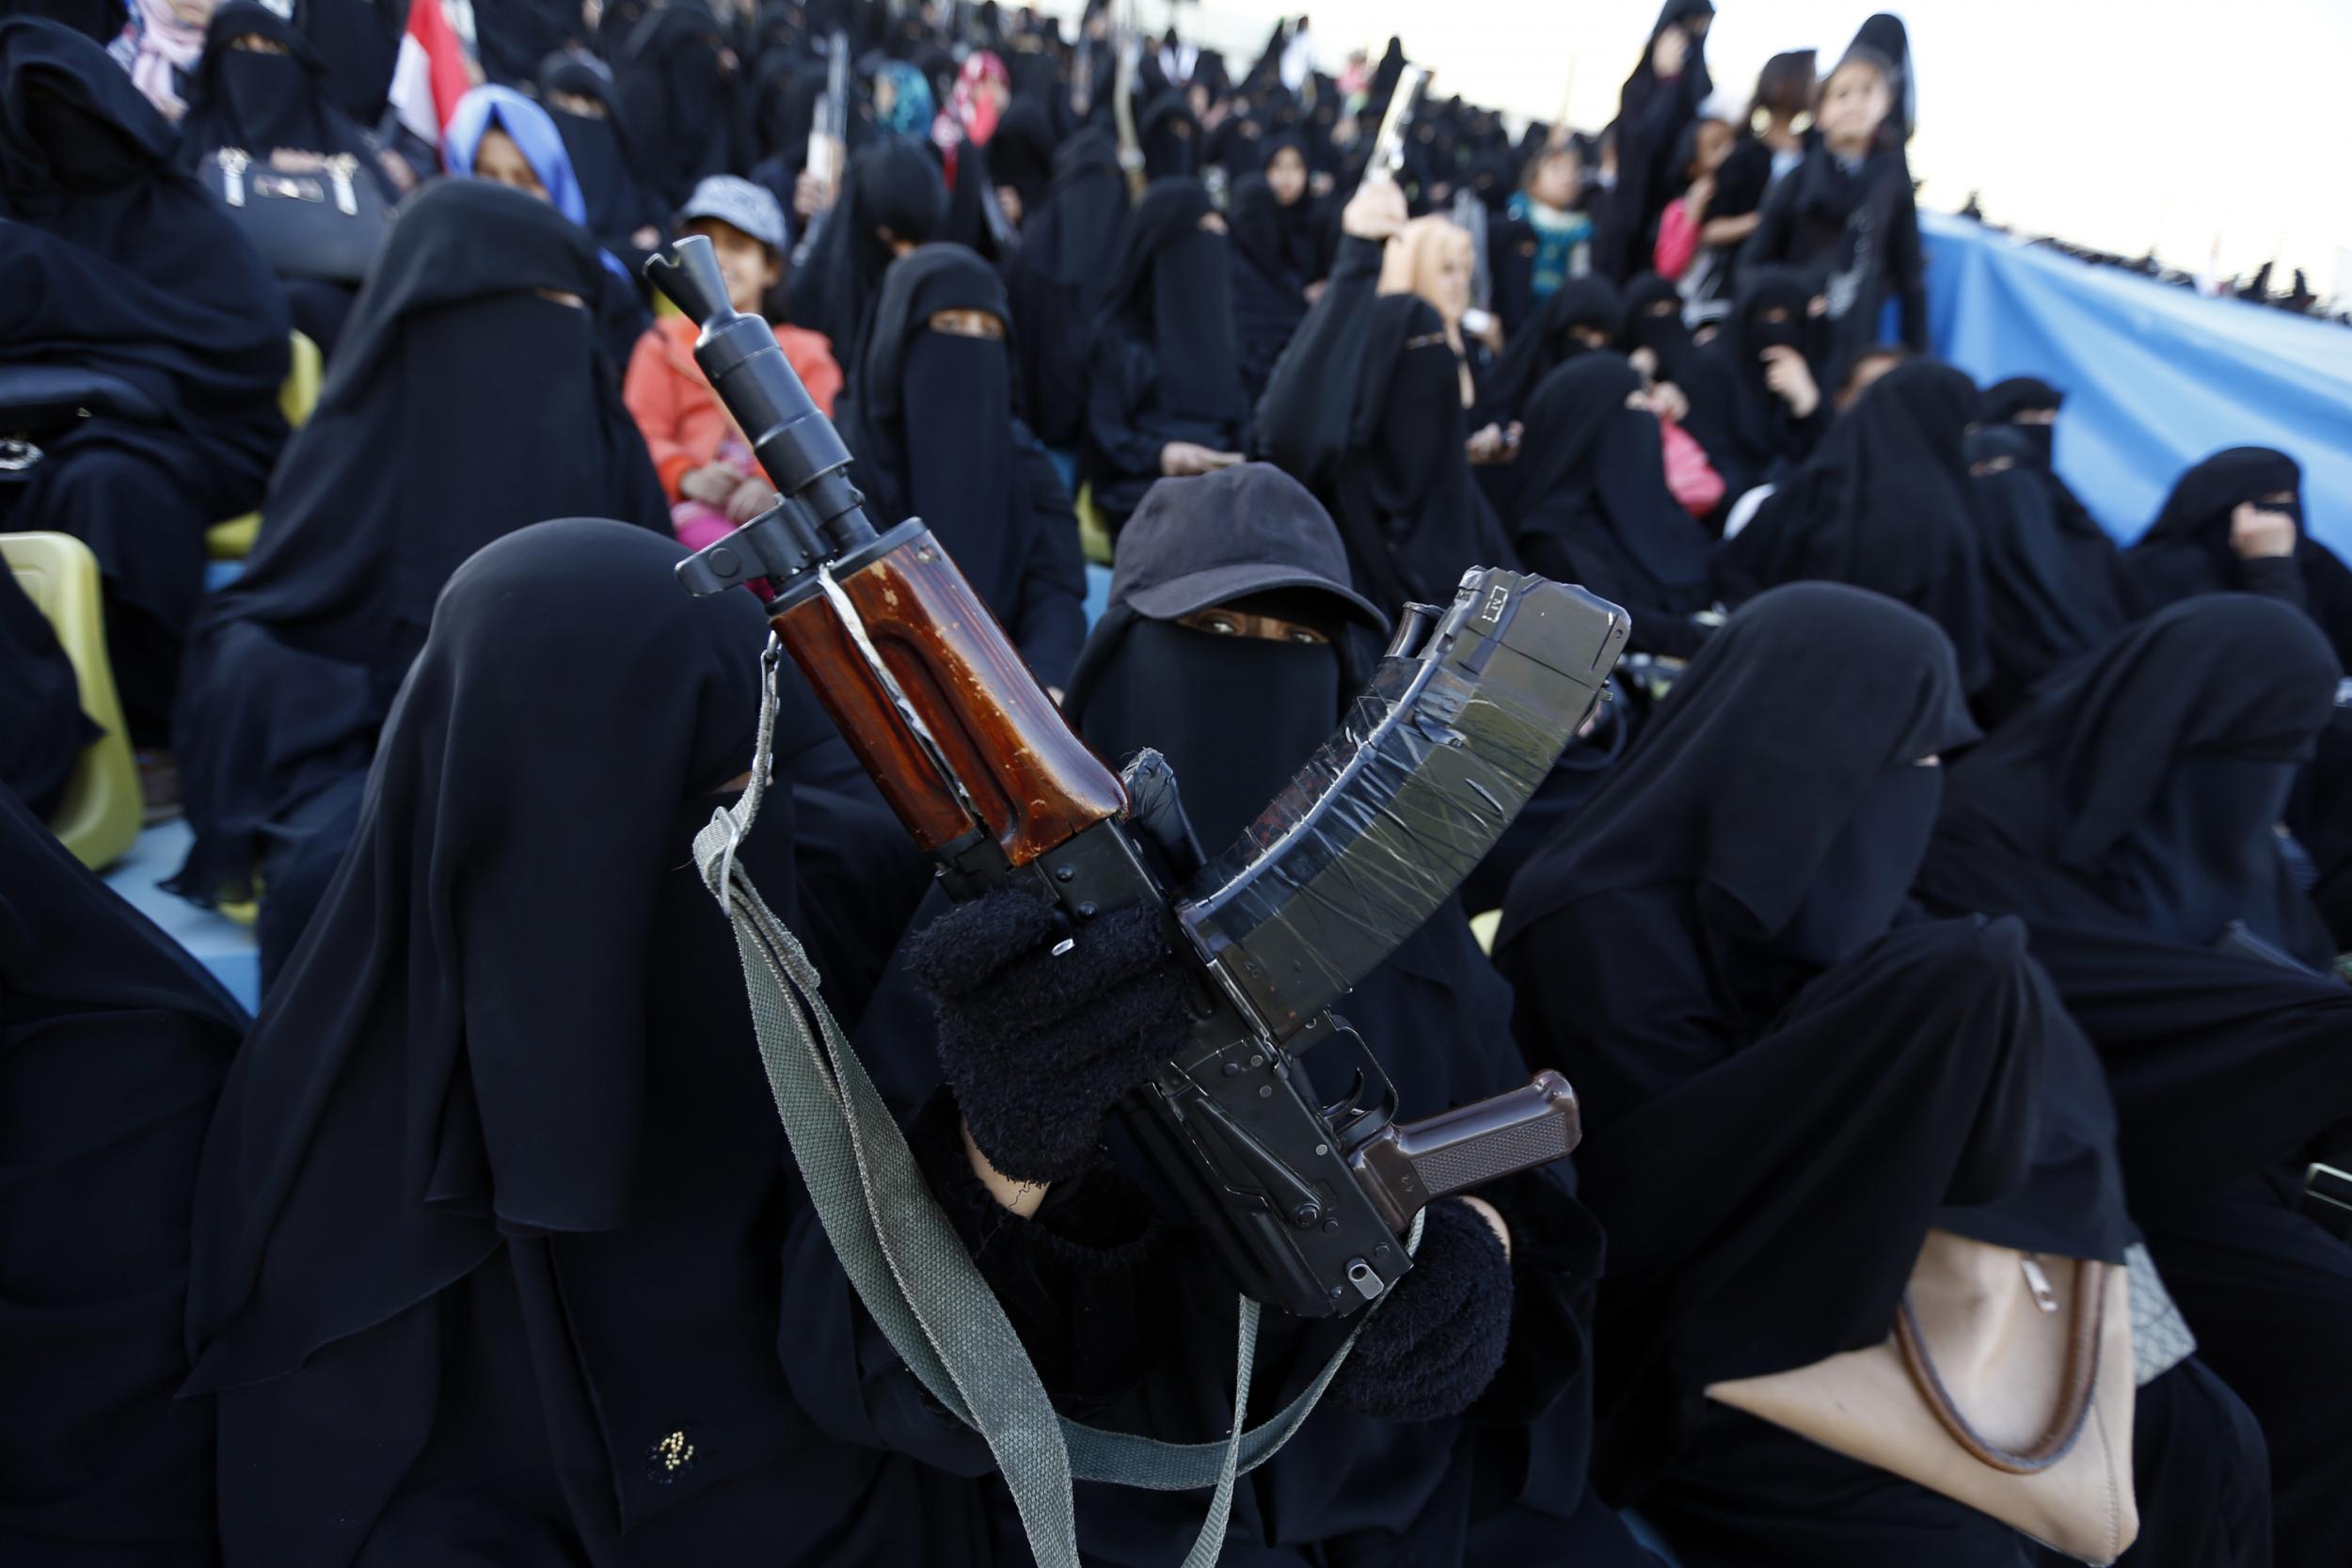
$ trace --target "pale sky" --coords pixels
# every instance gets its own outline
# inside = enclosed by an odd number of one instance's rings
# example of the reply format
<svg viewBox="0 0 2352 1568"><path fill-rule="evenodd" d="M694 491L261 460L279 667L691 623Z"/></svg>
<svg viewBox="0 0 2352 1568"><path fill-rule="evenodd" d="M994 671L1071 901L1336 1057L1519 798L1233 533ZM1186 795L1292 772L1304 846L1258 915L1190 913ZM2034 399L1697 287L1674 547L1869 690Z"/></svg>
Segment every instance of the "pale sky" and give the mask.
<svg viewBox="0 0 2352 1568"><path fill-rule="evenodd" d="M2249 274L2269 256L2306 269L2318 293L2352 294L2352 0L1916 0L1893 8L1909 27L1918 82L1919 126L1910 154L1924 205L1954 211L1978 188L1992 220L2135 256L2153 246L2169 263L2197 271L2218 238L2220 271ZM1176 8L1182 30L1225 47L1237 74L1254 59L1277 16L1308 8L1327 69L1360 44L1376 55L1391 32L1402 36L1408 56L1438 71L1438 88L1524 117L1551 117L1566 93L1573 123L1587 130L1605 124L1661 8L1655 0L1208 0ZM1836 0L1719 0L1707 51L1716 87L1743 107L1759 66L1781 48L1817 47L1825 71L1875 5ZM1156 31L1168 24L1169 0L1139 0L1140 20Z"/></svg>

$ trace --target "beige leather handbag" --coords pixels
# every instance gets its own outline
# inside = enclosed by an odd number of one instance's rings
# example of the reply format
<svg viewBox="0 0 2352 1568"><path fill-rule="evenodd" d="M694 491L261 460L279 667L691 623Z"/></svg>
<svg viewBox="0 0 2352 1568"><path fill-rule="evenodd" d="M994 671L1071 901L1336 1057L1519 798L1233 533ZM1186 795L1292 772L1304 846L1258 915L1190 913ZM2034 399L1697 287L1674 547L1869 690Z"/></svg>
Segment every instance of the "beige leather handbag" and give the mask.
<svg viewBox="0 0 2352 1568"><path fill-rule="evenodd" d="M2083 1562L2107 1565L2132 1544L2138 1528L2132 1464L2135 1387L2128 1271L2106 1264L2024 1253L1931 1229L1886 1342L1792 1370L1711 1385L1708 1397L1975 1508Z"/></svg>

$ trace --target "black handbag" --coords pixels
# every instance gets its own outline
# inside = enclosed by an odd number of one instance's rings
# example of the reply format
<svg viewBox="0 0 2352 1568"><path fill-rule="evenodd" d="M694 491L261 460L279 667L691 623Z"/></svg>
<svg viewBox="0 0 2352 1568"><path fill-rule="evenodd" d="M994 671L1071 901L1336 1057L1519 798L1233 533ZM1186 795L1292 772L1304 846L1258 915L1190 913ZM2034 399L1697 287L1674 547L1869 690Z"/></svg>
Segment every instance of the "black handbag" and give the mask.
<svg viewBox="0 0 2352 1568"><path fill-rule="evenodd" d="M359 156L346 152L324 155L279 150L259 159L246 150L223 147L199 165L204 186L224 206L275 273L281 277L356 284L363 279L390 223L390 208Z"/></svg>

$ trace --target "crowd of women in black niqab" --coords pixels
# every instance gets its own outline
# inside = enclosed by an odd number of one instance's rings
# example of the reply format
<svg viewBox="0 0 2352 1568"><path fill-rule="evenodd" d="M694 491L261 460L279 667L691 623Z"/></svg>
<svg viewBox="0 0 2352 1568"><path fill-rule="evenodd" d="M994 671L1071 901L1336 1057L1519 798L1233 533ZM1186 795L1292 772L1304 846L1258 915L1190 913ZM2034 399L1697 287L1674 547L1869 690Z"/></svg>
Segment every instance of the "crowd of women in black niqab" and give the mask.
<svg viewBox="0 0 2352 1568"><path fill-rule="evenodd" d="M1420 1260L1288 1448L1238 1483L1222 1560L1246 1565L2049 1565L2059 1558L1994 1516L1735 1409L1709 1389L1883 1343L1931 1237L2129 1270L2135 1311L2185 1327L2134 1372L2135 1568L2336 1568L2352 1560L2352 1246L2306 1176L2352 1162L2352 571L2310 531L2294 454L2231 446L2190 467L2128 549L2063 479L2066 387L2025 376L1984 387L1927 355L1926 281L1905 150L1919 107L1901 23L1875 16L1838 56L1775 55L1733 121L1706 66L1709 0L1667 0L1600 136L1425 98L1393 179L1365 176L1373 135L1406 77L1402 44L1327 74L1299 17L1252 62L1120 31L1099 0L1071 27L994 3L474 0L475 92L433 139L403 125L392 81L405 8L381 0L114 6L0 0L0 530L78 539L151 809L187 823L168 890L257 925L256 1017L50 836L91 785L87 622L0 579L0 1560L128 1568L1025 1563L1010 1493L867 1316L798 1177L760 1074L734 943L687 847L749 784L764 619L751 592L688 597L675 566L775 499L639 271L673 237L701 234L841 433L874 523L926 522L1077 733L1109 762L1160 752L1204 847L1232 843L1342 719L1399 618L1486 564L1576 582L1630 615L1629 653L1604 703L1484 865L1342 1006L1411 1117L1565 1072L1586 1129L1578 1156L1433 1208ZM1066 1414L1197 1444L1228 1423L1235 1305L1213 1250L1150 1179L1109 1109L1179 1024L1158 939L1091 939L1049 962L1035 909L949 902L810 688L786 665L766 803L735 854L807 946L923 1174ZM1182 1560L1204 1497L1076 1486L1085 1560L1140 1568ZM1331 1349L1320 1326L1269 1316L1251 1416L1297 1394ZM1343 1097L1347 1063L1306 1059L1318 1091Z"/></svg>

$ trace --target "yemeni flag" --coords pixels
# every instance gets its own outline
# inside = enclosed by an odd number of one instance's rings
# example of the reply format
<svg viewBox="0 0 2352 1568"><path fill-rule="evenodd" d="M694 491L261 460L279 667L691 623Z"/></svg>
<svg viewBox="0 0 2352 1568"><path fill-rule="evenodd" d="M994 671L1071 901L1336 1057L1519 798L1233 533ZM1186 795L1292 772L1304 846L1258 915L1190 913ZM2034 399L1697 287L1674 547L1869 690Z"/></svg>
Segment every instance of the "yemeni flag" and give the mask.
<svg viewBox="0 0 2352 1568"><path fill-rule="evenodd" d="M444 128L460 99L476 84L476 73L465 49L446 16L441 0L413 0L400 46L389 96L401 124L427 145L438 150Z"/></svg>

